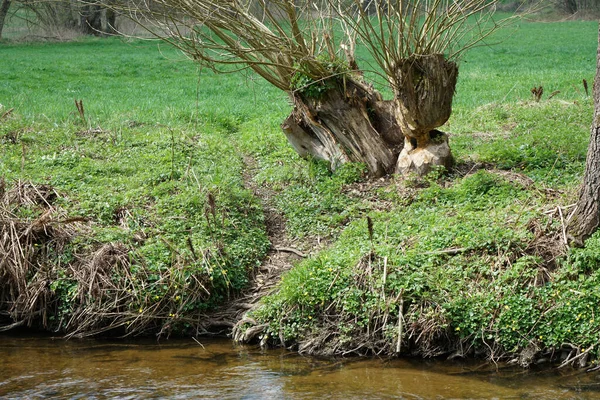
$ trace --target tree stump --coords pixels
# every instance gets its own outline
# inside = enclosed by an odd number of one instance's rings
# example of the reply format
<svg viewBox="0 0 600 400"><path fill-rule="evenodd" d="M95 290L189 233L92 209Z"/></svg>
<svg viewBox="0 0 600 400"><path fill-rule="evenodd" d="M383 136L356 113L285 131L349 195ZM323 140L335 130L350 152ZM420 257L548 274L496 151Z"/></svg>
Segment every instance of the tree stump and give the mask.
<svg viewBox="0 0 600 400"><path fill-rule="evenodd" d="M421 177L432 171L437 166L441 166L448 170L452 167L453 160L448 142L448 136L444 133L437 130L434 130L428 133L429 138L427 145L423 147L418 147L415 139L408 137L406 138L404 147L399 156L396 166L396 172L405 175L411 173L415 173Z"/></svg>
<svg viewBox="0 0 600 400"><path fill-rule="evenodd" d="M380 94L371 87L353 79L345 78L343 82L337 82L318 97L310 97L297 92L290 93L295 108L282 125L282 129L294 149L303 157L311 156L330 162L332 171L345 162L361 162L366 165L371 175L377 177L394 172L398 155L404 143L404 138L395 118L394 102L384 101Z"/></svg>
<svg viewBox="0 0 600 400"><path fill-rule="evenodd" d="M455 62L446 60L442 54L432 55L416 55L404 60L395 66L395 74L392 78L392 84L394 89L397 106L397 121L406 138L404 148L397 162L397 172L402 173L415 172L420 175L427 174L433 165L440 165L449 168L453 161L447 135L435 129L446 123L451 113L453 97L458 74L458 68Z"/></svg>
<svg viewBox="0 0 600 400"><path fill-rule="evenodd" d="M303 157L312 156L329 162L333 170L345 162L362 162L366 165L371 175L376 177L395 172L403 174L413 172L424 176L436 166L442 166L449 169L453 162L447 135L435 129L449 120L458 71L457 65L440 54L424 56L413 56L398 64L392 80L395 94L394 100L385 101L377 91L357 78L347 76L343 78L331 78L320 84L325 88L316 96L298 91L289 93L295 108L282 125L282 129L294 149Z"/></svg>

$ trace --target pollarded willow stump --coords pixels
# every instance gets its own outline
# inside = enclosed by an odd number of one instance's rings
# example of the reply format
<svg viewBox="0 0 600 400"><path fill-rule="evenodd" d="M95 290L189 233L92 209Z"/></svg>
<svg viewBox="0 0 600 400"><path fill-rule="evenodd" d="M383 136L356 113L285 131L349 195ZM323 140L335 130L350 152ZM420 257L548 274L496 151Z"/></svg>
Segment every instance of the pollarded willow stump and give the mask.
<svg viewBox="0 0 600 400"><path fill-rule="evenodd" d="M282 129L291 145L302 157L311 156L329 162L332 170L347 162L360 162L365 164L372 176L382 176L394 172L398 155L404 143L404 137L396 119L395 101L384 101L381 95L371 87L357 80L347 78L342 82L330 82L328 88L317 97L311 97L297 92L290 95L295 108L282 125Z"/></svg>
<svg viewBox="0 0 600 400"><path fill-rule="evenodd" d="M451 112L451 108L458 71L456 64L447 60L440 54L423 56L411 56L396 65L391 79L396 98L387 101L375 90L358 77L344 76L318 81L318 90L308 91L296 91L289 93L295 109L281 126L292 147L303 157L309 156L328 161L333 169L346 162L361 162L366 165L371 175L376 177L395 172L403 173L414 172L420 175L427 174L435 165L450 168L453 160L446 135L435 129L447 122Z"/></svg>
<svg viewBox="0 0 600 400"><path fill-rule="evenodd" d="M396 65L395 74L392 79L395 95L397 118L398 123L405 137L404 148L399 156L396 166L396 172L404 174L412 172L422 175L427 174L435 165L450 168L453 162L447 135L435 129L446 123L450 116L458 73L458 68L455 62L446 60L441 53L431 55L416 55L406 59Z"/></svg>

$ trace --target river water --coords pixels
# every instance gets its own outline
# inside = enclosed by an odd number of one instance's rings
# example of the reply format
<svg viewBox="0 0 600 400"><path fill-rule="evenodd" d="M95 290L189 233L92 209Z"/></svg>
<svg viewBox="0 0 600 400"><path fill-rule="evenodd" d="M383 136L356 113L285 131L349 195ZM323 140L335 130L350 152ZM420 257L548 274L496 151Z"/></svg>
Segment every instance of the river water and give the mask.
<svg viewBox="0 0 600 400"><path fill-rule="evenodd" d="M91 340L75 340L6 336L0 336L0 399L42 399L46 398L87 399L117 398L122 399L164 398L181 399L442 399L450 398L501 399L600 399L600 374L577 370L533 369L529 370L480 362L429 361L406 359L322 359L302 356L283 350L264 350L251 346L239 346L226 339L181 340L124 342Z"/></svg>

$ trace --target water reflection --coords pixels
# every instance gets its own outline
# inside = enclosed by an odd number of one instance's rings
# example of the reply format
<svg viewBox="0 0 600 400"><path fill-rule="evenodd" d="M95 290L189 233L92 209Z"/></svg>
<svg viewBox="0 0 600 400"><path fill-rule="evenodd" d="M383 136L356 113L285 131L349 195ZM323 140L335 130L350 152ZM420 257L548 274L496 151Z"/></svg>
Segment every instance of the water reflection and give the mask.
<svg viewBox="0 0 600 400"><path fill-rule="evenodd" d="M485 364L407 360L356 359L332 360L304 357L280 350L263 351L249 346L237 346L227 340L204 339L200 345L188 339L162 342L138 341L133 343L98 341L68 341L45 338L21 338L0 336L0 397L9 399L40 398L97 399L108 398L131 399L147 398L255 399L438 399L450 398L547 399L600 398L600 374L571 370L536 370L524 371L518 368L500 367L497 371L493 365Z"/></svg>

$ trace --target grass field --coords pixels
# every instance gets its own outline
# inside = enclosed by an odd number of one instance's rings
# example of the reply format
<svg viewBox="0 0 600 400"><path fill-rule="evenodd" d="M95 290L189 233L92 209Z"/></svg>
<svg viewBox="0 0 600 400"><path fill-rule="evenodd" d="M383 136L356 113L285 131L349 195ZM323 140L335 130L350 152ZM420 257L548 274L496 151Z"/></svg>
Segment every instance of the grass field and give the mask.
<svg viewBox="0 0 600 400"><path fill-rule="evenodd" d="M492 357L532 350L539 354L569 342L582 351L599 342L600 323L596 316L600 238L593 236L585 249L561 250L561 222L557 207L573 204L583 171L593 104L584 91L582 79L592 84L595 71L597 22L524 22L493 37L488 45L472 49L461 62L453 115L444 129L449 134L458 169L450 175L371 182L361 175L361 166L348 166L333 174L319 163L300 159L287 144L279 126L291 108L285 96L248 73L217 75L200 69L177 52L157 42L110 39L83 39L67 43L0 43L0 114L15 109L0 122L0 173L9 188L16 179L52 186L59 195L55 205L67 216L84 218L90 231L69 243L50 272L56 311L46 326L57 331L73 331L69 318L102 311L113 295L92 312L74 272L62 271L60 265L86 263L84 254L95 254L108 243L126 245L128 279L119 298L121 319L110 321L110 326L155 333L168 328L179 333L194 331L194 318L244 286L249 272L260 264L269 247L261 202L248 187L248 159L253 160L252 182L276 193L270 201L285 218L289 237L307 252L313 237L321 238L330 246L296 265L284 278L279 292L267 298L254 318L270 325L266 333L273 342L300 343L302 350L329 353L395 351L399 319L405 320L402 348L424 355L469 349ZM18 206L11 213L35 222L45 209L32 204ZM543 85L545 93L540 102L533 101L530 88ZM372 242L367 232L366 216L373 220L375 234ZM85 115L78 113L73 100L83 100Z"/></svg>

